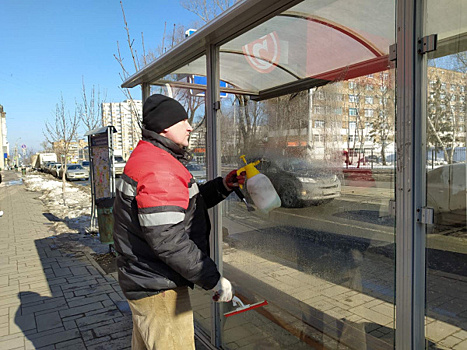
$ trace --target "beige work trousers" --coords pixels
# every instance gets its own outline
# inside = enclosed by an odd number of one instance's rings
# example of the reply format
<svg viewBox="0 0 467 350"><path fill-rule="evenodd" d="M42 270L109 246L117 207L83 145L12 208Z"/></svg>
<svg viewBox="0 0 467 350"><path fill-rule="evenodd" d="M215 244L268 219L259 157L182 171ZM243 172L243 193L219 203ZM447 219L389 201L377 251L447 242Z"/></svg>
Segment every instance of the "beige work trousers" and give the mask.
<svg viewBox="0 0 467 350"><path fill-rule="evenodd" d="M188 291L188 287L180 287L173 290L168 290L153 296L146 297L138 300L128 300L132 313L133 324L132 345L132 350L195 350L194 335L193 314Z"/></svg>

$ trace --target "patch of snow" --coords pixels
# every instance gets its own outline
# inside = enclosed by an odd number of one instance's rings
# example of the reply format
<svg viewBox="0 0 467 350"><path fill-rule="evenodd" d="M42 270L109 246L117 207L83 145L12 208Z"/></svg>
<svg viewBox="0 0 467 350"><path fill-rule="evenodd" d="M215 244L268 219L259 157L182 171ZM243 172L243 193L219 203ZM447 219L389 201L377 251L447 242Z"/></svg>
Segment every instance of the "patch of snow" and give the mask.
<svg viewBox="0 0 467 350"><path fill-rule="evenodd" d="M68 183L65 183L65 196L63 196L62 188L63 184L62 181L48 178L46 175L26 175L23 180L27 190L32 191L43 192L39 199L43 201L51 214L55 216L58 220L54 225L55 229L57 233L68 232L72 231L84 233L90 228L91 206L91 195L83 188L75 187Z"/></svg>

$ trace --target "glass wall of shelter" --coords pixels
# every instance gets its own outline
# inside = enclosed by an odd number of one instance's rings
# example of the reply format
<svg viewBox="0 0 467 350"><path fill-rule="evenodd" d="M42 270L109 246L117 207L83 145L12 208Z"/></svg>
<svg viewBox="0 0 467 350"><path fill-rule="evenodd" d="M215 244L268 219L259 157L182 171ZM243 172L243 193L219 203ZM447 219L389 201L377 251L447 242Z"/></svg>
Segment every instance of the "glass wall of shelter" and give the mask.
<svg viewBox="0 0 467 350"><path fill-rule="evenodd" d="M194 156L189 168L200 183L244 166L246 162L257 162L256 168L270 179L281 200L281 206L268 212L260 210L249 194L247 184L243 190L248 206L233 193L210 213L213 224L211 236L212 255L222 274L232 282L237 297L250 306L267 300L267 305L229 316L236 307L232 303L214 304L211 292L196 287L191 293L198 337L206 343L221 349L410 349L414 348L467 349L466 103L467 75L467 0L439 1L348 0L260 1L240 1L230 11L124 82L124 88L143 84L143 98L154 92L166 93L178 99L187 109L194 127L189 148Z"/></svg>

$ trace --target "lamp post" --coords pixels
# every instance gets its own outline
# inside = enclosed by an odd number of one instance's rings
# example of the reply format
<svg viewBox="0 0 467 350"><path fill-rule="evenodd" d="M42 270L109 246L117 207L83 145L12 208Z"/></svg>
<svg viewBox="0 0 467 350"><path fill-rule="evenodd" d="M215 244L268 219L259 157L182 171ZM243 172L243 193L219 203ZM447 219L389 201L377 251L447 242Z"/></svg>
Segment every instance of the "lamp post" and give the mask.
<svg viewBox="0 0 467 350"><path fill-rule="evenodd" d="M18 141L21 140L21 137L20 137L16 139L15 144L15 150L14 163L16 166L17 167L19 166L18 161Z"/></svg>

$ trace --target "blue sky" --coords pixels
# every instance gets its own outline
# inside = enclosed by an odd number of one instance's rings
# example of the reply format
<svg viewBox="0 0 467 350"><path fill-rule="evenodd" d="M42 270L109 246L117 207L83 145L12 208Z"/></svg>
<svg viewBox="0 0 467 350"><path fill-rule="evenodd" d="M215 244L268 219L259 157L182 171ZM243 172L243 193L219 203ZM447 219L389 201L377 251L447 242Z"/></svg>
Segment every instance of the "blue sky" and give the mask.
<svg viewBox="0 0 467 350"><path fill-rule="evenodd" d="M43 134L45 120L52 121L56 105L62 93L67 109L73 114L76 102L81 102L83 78L89 94L93 85L106 95L106 102L120 102L126 98L119 88L121 81L119 74L122 70L113 55L117 53L117 40L120 44L120 49L125 59L127 69L134 69L129 53L120 4L119 0L0 0L0 103L4 108L7 117L8 139L11 149L22 144L39 152L41 143L45 138ZM157 47L162 41L165 21L169 32L175 24L187 27L199 20L196 16L181 7L178 0L124 0L123 3L128 24L137 49L141 52L141 32L143 32L146 50ZM140 88L134 88L132 94L136 97L140 96Z"/></svg>

